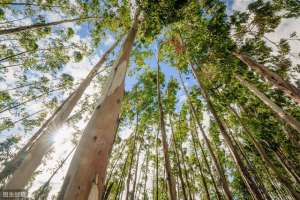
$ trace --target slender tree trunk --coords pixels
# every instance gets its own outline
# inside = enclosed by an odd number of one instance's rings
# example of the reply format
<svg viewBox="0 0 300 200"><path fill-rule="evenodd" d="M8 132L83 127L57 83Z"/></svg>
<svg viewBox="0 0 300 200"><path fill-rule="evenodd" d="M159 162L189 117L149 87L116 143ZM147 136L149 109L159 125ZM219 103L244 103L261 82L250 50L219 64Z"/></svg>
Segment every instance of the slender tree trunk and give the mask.
<svg viewBox="0 0 300 200"><path fill-rule="evenodd" d="M270 82L277 88L282 91L293 100L300 105L300 90L286 81L281 78L280 76L273 72L263 65L258 63L257 63L248 56L244 54L240 53L233 53L234 55L247 65L253 70L259 73L262 77Z"/></svg>
<svg viewBox="0 0 300 200"><path fill-rule="evenodd" d="M85 129L74 156L72 160L63 185L59 199L70 200L85 200L89 198L94 199L101 199L103 190L103 185L105 180L107 165L114 141L119 121L119 117L121 106L121 101L124 95L124 83L130 55L138 28L138 13L134 19L132 27L128 34L121 51L119 59L117 59L112 68L113 68L106 83L105 87L97 106Z"/></svg>
<svg viewBox="0 0 300 200"><path fill-rule="evenodd" d="M135 198L135 194L137 181L137 177L139 164L139 159L141 148L142 143L140 143L139 148L137 152L136 162L135 165L136 163L135 168L134 177L133 188L130 196L130 200L134 200Z"/></svg>
<svg viewBox="0 0 300 200"><path fill-rule="evenodd" d="M129 166L127 178L126 183L126 191L125 200L128 200L129 196L130 188L131 178L132 178L131 174L132 168L134 162L135 148L136 150L137 137L139 122L139 117L137 112L136 119L136 126L135 130L133 143L132 145L130 161Z"/></svg>
<svg viewBox="0 0 300 200"><path fill-rule="evenodd" d="M210 167L208 160L206 156L206 154L202 145L199 136L198 138L198 133L196 129L196 125L195 125L193 120L191 118L191 122L193 125L193 127L191 131L192 131L192 137L196 137L198 141L199 145L202 155L205 164L210 176L216 193L218 200L222 200L223 199L222 195L219 190L217 185L213 174Z"/></svg>
<svg viewBox="0 0 300 200"><path fill-rule="evenodd" d="M143 196L143 200L147 200L147 187L148 173L149 157L149 151L147 148L146 157L146 166L144 185Z"/></svg>
<svg viewBox="0 0 300 200"><path fill-rule="evenodd" d="M112 165L111 169L108 176L107 176L105 181L104 188L103 197L101 197L105 199L107 191L109 188L108 188L111 184L109 185L111 179L115 169L118 163L122 157L123 156L119 156L122 155L125 149L125 146L129 143L127 142L131 140L130 139L128 140L122 144L121 150L117 153L118 157L117 158Z"/></svg>
<svg viewBox="0 0 300 200"><path fill-rule="evenodd" d="M24 26L20 26L15 28L5 29L0 29L0 35L9 34L18 33L24 31L32 30L37 29L48 27L65 23L76 22L81 20L94 19L99 19L99 17L87 17L85 18L79 18L69 19L57 21L46 23L38 23L31 25Z"/></svg>
<svg viewBox="0 0 300 200"><path fill-rule="evenodd" d="M159 176L158 172L159 164L159 159L158 144L158 140L159 130L160 130L158 127L156 138L156 184L155 182L156 186L156 200L159 200L159 188L158 190L159 186Z"/></svg>
<svg viewBox="0 0 300 200"><path fill-rule="evenodd" d="M253 85L251 84L240 76L239 75L235 75L236 78L241 84L242 85L247 88L253 93L267 106L284 122L288 124L293 128L299 133L300 133L300 122L295 119L295 118L288 114L284 111L277 105L274 103L266 96L261 92Z"/></svg>
<svg viewBox="0 0 300 200"><path fill-rule="evenodd" d="M161 99L160 83L159 76L160 78L160 71L159 56L158 54L157 69L157 88L158 102L160 121L160 126L162 138L163 148L164 157L165 163L165 167L167 178L169 189L170 198L171 200L175 200L177 199L176 192L176 186L174 178L172 175L171 170L171 166L169 156L169 152L168 148L167 137L165 128L164 113Z"/></svg>
<svg viewBox="0 0 300 200"><path fill-rule="evenodd" d="M123 180L124 180L126 173L126 168L129 157L129 151L126 157L125 161L122 168L121 177L119 179L116 190L114 199L116 199L117 200L121 189L122 189Z"/></svg>
<svg viewBox="0 0 300 200"><path fill-rule="evenodd" d="M298 175L292 168L289 164L288 162L284 161L284 160L280 152L278 151L274 151L275 156L277 160L283 167L288 174L290 174L291 178L292 176L293 178L296 182L296 183L300 185L300 179Z"/></svg>
<svg viewBox="0 0 300 200"><path fill-rule="evenodd" d="M73 147L73 148L61 162L59 165L52 174L46 182L41 186L37 195L35 198L38 199L40 199L40 197L43 193L45 190L47 186L49 186L50 183L52 179L57 173L64 165L68 159L74 151L76 148L76 146Z"/></svg>
<svg viewBox="0 0 300 200"><path fill-rule="evenodd" d="M230 152L234 160L239 171L242 176L245 183L248 189L253 196L256 200L262 200L264 199L261 194L260 195L259 189L253 180L251 176L245 166L241 158L238 153L236 148L233 143L224 125L224 124L219 117L210 99L206 90L203 86L203 84L195 69L194 65L191 65L193 73L197 80L199 85L200 90L202 95L206 101L208 109L209 109L216 121L220 129L222 135L224 139L230 150Z"/></svg>
<svg viewBox="0 0 300 200"><path fill-rule="evenodd" d="M176 159L177 169L178 169L179 177L181 184L184 200L188 200L187 194L186 192L185 183L183 178L182 171L180 163L180 161L177 149L177 145L175 140L174 129L173 123L171 117L169 117L169 122L170 122L172 137L171 135L173 142L173 147ZM179 194L179 191L178 192Z"/></svg>
<svg viewBox="0 0 300 200"><path fill-rule="evenodd" d="M59 88L54 89L47 92L41 94L32 98L16 104L14 105L9 106L5 107L1 110L0 109L0 114L4 112L9 111L13 109L15 109L32 101L36 100L45 96L45 95L49 95L50 93L59 91L66 88L62 87L59 87Z"/></svg>
<svg viewBox="0 0 300 200"><path fill-rule="evenodd" d="M41 131L46 127L48 126L48 125L56 114L59 112L65 103L67 101L64 101L55 111L49 119L47 119L40 129L33 135L22 149L14 156L13 160L12 160L7 163L6 164L5 168L1 171L0 176L0 180L2 181L15 171L22 161L24 156L26 155L26 153L36 140L40 135Z"/></svg>
<svg viewBox="0 0 300 200"><path fill-rule="evenodd" d="M296 194L296 197L298 193L295 189L294 190L290 181L286 176L282 176L281 173L272 162L268 157L262 145L256 139L252 133L240 117L234 108L230 107L230 109L234 114L242 126L244 130L248 137L254 145L256 149L259 153L262 159L271 170L274 175L292 194ZM294 177L296 181L298 181L290 172L290 171L285 168L283 163L281 163L285 169L287 173L289 173ZM300 184L300 182L296 182L299 184Z"/></svg>
<svg viewBox="0 0 300 200"><path fill-rule="evenodd" d="M74 108L77 104L86 88L87 88L103 64L106 60L108 56L114 49L118 43L119 40L112 45L112 46L102 57L79 86L65 101L60 108L59 112L53 113L55 114L51 119L47 124L44 128L39 130L37 134L39 136L33 144L29 144L25 146L30 146L30 149L27 151L22 153L22 157L15 158L18 163L18 166L14 172L12 178L8 182L6 186L7 189L19 189L24 188L29 181L36 168L39 166L44 156L50 151L52 147L55 142L52 138L63 125L67 120L70 114Z"/></svg>
<svg viewBox="0 0 300 200"><path fill-rule="evenodd" d="M188 171L186 166L185 163L186 162L185 159L182 148L182 146L183 145L179 144L179 149L181 157L181 158L183 165L184 169L182 170L184 170L184 174L186 179L186 181L188 188L189 199L191 200L193 199L191 193L191 186L189 181L190 179L188 175Z"/></svg>
<svg viewBox="0 0 300 200"><path fill-rule="evenodd" d="M238 149L241 154L241 156L245 161L246 162L245 165L248 170L252 173L253 178L255 182L259 187L259 189L262 195L264 195L266 200L271 200L271 198L266 190L265 185L264 187L263 182L260 181L257 175L256 171L251 163L247 157L247 155L245 154L243 146L241 146L240 142L237 140L231 132L227 123L224 120L224 125L228 126L227 127L228 132L234 143Z"/></svg>
<svg viewBox="0 0 300 200"><path fill-rule="evenodd" d="M40 110L30 114L25 117L24 117L12 122L12 127L5 127L2 129L0 129L0 133L5 130L8 129L12 128L18 123L27 119L31 118L31 117L47 110L48 109L42 109Z"/></svg>
<svg viewBox="0 0 300 200"><path fill-rule="evenodd" d="M188 102L190 107L192 111L192 115L196 121L197 124L203 137L205 143L207 147L213 162L217 170L219 178L219 180L221 183L227 200L231 200L233 199L232 194L229 188L228 182L223 168L214 152L209 140L206 135L205 131L203 129L200 121L196 113L196 111L193 105L187 90L184 84L180 73L181 82L185 93L188 99Z"/></svg>
<svg viewBox="0 0 300 200"><path fill-rule="evenodd" d="M8 56L0 59L0 62L3 62L9 59L10 59L26 54L30 53L34 53L38 51L40 52L43 51L50 51L54 49L68 49L73 47L75 46L60 46L58 47L52 47L41 49L36 49L24 51L11 55ZM8 67L19 66L17 65L11 65L9 66L1 67L0 69L6 68ZM24 59L23 57L22 62ZM19 64L21 65L24 63ZM40 61L45 61L43 60L42 60ZM16 46L15 48L17 48Z"/></svg>
<svg viewBox="0 0 300 200"><path fill-rule="evenodd" d="M192 137L193 147L196 159L197 165L199 169L200 174L202 183L205 191L206 199L209 200L211 199L210 196L207 183L203 172L203 166L201 165L197 150L196 149L196 144L194 134L192 130Z"/></svg>
<svg viewBox="0 0 300 200"><path fill-rule="evenodd" d="M27 3L16 3L12 2L10 3L0 3L0 5L6 5L11 6L9 5L14 6L30 6L41 7L56 8L67 8L67 7L56 5L45 5L41 4Z"/></svg>

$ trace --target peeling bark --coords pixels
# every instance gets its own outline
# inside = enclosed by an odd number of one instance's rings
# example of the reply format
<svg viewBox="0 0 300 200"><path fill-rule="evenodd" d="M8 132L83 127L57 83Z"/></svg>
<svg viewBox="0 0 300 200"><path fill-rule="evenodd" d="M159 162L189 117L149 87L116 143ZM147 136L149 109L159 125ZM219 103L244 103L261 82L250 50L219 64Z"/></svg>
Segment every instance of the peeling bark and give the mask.
<svg viewBox="0 0 300 200"><path fill-rule="evenodd" d="M59 199L68 200L87 200L91 194L93 188L96 188L97 197L94 198L100 200L102 196L108 162L112 148L118 125L119 117L121 106L121 101L124 95L124 83L129 61L130 54L136 35L138 28L138 16L136 14L132 27L127 36L122 49L120 56L113 65L113 69L106 83L106 85L96 108L84 131L83 135L80 141L77 149L69 167L66 178L71 180L68 182L64 182L63 187L66 191L62 191Z"/></svg>

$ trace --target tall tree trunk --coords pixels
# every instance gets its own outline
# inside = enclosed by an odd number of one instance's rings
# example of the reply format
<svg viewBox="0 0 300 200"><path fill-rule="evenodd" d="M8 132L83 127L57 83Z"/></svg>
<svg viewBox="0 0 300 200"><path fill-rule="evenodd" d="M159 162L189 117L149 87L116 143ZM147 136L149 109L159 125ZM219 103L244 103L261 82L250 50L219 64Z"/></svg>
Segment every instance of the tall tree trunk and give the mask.
<svg viewBox="0 0 300 200"><path fill-rule="evenodd" d="M191 130L192 134L192 138L193 137L198 140L199 145L205 165L207 169L213 184L218 200L222 200L223 199L222 195L219 190L217 185L213 174L210 167L208 160L206 156L206 154L202 145L199 136L198 138L198 133L196 129L196 126L193 120L191 119L190 120L192 125L193 123L193 126Z"/></svg>
<svg viewBox="0 0 300 200"><path fill-rule="evenodd" d="M256 96L267 106L284 122L288 124L293 128L299 133L300 133L300 122L295 119L295 118L288 114L277 105L271 101L268 97L258 90L255 86L251 84L240 76L239 75L235 75L236 79L240 82L240 84L247 88Z"/></svg>
<svg viewBox="0 0 300 200"><path fill-rule="evenodd" d="M129 166L127 178L126 183L126 187L125 200L128 200L129 196L130 189L130 185L132 176L131 177L132 166L134 162L134 158L136 146L137 140L137 136L139 124L139 117L137 112L136 117L136 126L135 130L133 143L132 145L130 161Z"/></svg>
<svg viewBox="0 0 300 200"><path fill-rule="evenodd" d="M179 73L181 81L183 88L188 100L189 105L192 111L192 115L196 122L198 126L203 137L205 143L209 152L213 162L217 170L218 176L219 176L219 180L221 183L227 200L231 200L233 199L232 194L229 188L228 182L223 168L214 152L209 140L206 135L205 131L203 129L200 121L196 113L196 111L193 105L186 87L185 87L181 74Z"/></svg>
<svg viewBox="0 0 300 200"><path fill-rule="evenodd" d="M234 143L238 149L241 154L241 156L245 161L246 162L245 165L247 169L251 172L254 180L259 187L259 189L262 195L264 195L265 199L267 200L271 200L271 198L266 190L266 189L263 183L259 178L255 169L248 158L246 154L242 145L241 144L234 136L225 120L224 121L224 125L228 126L227 127L228 132Z"/></svg>
<svg viewBox="0 0 300 200"><path fill-rule="evenodd" d="M8 34L17 33L24 31L32 30L37 29L48 27L65 23L76 22L81 20L94 19L100 18L98 17L87 17L85 18L79 18L69 19L57 21L46 23L38 23L31 25L24 26L20 26L15 28L5 29L0 29L0 35Z"/></svg>
<svg viewBox="0 0 300 200"><path fill-rule="evenodd" d="M196 159L197 165L199 169L200 174L202 183L203 186L205 191L206 199L209 200L211 199L210 196L208 188L208 185L205 178L203 171L203 167L200 162L200 157L199 159L198 153L196 149L196 143L193 131L192 132L192 137L193 147Z"/></svg>
<svg viewBox="0 0 300 200"><path fill-rule="evenodd" d="M230 107L229 108L234 114L242 126L247 136L251 141L254 145L256 149L259 153L262 159L271 170L275 177L293 194L296 192L297 195L297 193L295 189L294 190L290 181L286 176L282 176L281 173L272 162L268 157L267 154L264 149L260 142L256 140L255 136L253 134L248 128L247 126L243 121L234 108ZM297 182L297 184L300 184L299 180L293 176L290 172L290 171L285 168L283 163L281 163L286 171L286 172L291 174L295 179Z"/></svg>
<svg viewBox="0 0 300 200"><path fill-rule="evenodd" d="M40 188L38 193L35 197L36 199L40 199L40 197L43 193L45 190L49 185L52 179L57 173L64 165L68 159L74 151L76 148L76 146L73 147L73 148L61 162L59 165L48 179Z"/></svg>
<svg viewBox="0 0 300 200"><path fill-rule="evenodd" d="M255 62L255 61L248 56L244 54L240 53L233 53L234 55L247 65L253 70L259 73L262 77L270 82L277 88L282 91L288 96L294 100L294 101L300 105L300 90L298 89L294 86L281 78L280 76L273 72L263 65Z"/></svg>
<svg viewBox="0 0 300 200"><path fill-rule="evenodd" d="M159 132L160 129L158 127L156 138L156 166L155 164L156 170L156 180L155 178L156 182L155 184L156 186L156 200L159 200L159 189L158 191L159 183L159 174L158 170L159 166L159 153L158 148L159 142L158 138Z"/></svg>
<svg viewBox="0 0 300 200"><path fill-rule="evenodd" d="M47 120L45 125L40 129L33 135L34 140L30 139L26 145L26 149L23 148L18 156L12 160L13 168L14 169L9 171L13 173L12 177L6 185L6 189L20 189L26 186L35 170L40 164L44 156L50 151L52 147L55 142L52 138L57 132L66 122L70 114L74 108L77 104L85 90L89 85L103 64L106 60L108 56L115 48L119 41L118 39L111 47L101 58L97 64L93 68L87 76L81 83L77 89L64 101L62 105L57 112L55 112L53 116L51 116L49 121Z"/></svg>
<svg viewBox="0 0 300 200"><path fill-rule="evenodd" d="M134 177L133 188L131 192L130 199L130 200L134 200L135 198L135 194L137 181L137 177L139 164L139 158L141 149L142 143L140 143L139 148L137 152L135 167Z"/></svg>
<svg viewBox="0 0 300 200"><path fill-rule="evenodd" d="M190 179L188 175L188 171L186 166L185 163L186 162L185 159L184 154L182 149L182 145L180 142L179 147L179 149L181 157L181 159L183 164L184 170L183 168L184 172L184 173L188 189L189 199L191 200L193 199L191 193L191 186L189 181Z"/></svg>
<svg viewBox="0 0 300 200"><path fill-rule="evenodd" d="M126 173L126 168L129 157L129 151L126 157L125 161L122 167L121 176L118 181L118 182L115 194L114 199L118 199L118 197L119 193L122 188L123 181L125 177Z"/></svg>
<svg viewBox="0 0 300 200"><path fill-rule="evenodd" d="M94 199L101 199L105 180L107 165L114 141L119 121L119 117L121 106L121 101L124 95L124 83L130 55L138 28L138 13L134 19L132 27L127 36L122 48L119 59L117 59L113 66L100 99L96 108L83 133L83 134L71 163L62 187L59 199L70 200L85 200L89 198Z"/></svg>
<svg viewBox="0 0 300 200"><path fill-rule="evenodd" d="M143 200L147 200L147 194L148 196L147 192L147 188L148 174L149 157L149 151L147 148L146 155L146 167L145 171L146 169L145 174L144 185L143 196Z"/></svg>
<svg viewBox="0 0 300 200"><path fill-rule="evenodd" d="M253 180L251 176L245 166L241 158L238 153L238 152L231 139L223 123L219 117L210 99L206 90L203 85L202 81L198 75L196 70L193 64L191 66L193 73L196 78L198 82L201 93L205 100L207 104L207 106L217 123L220 129L220 131L224 139L230 150L230 152L234 160L239 171L242 176L245 183L248 189L253 196L256 200L260 200L264 199L259 191L259 189Z"/></svg>
<svg viewBox="0 0 300 200"><path fill-rule="evenodd" d="M292 166L290 166L289 162L284 160L283 156L281 154L280 150L276 150L278 151L274 151L275 156L277 160L283 167L290 176L294 179L296 183L300 185L300 179L297 173L294 171Z"/></svg>
<svg viewBox="0 0 300 200"><path fill-rule="evenodd" d="M180 161L177 149L177 145L175 140L173 121L172 123L171 115L169 118L169 121L171 129L172 137L171 135L173 142L173 147L175 155L177 167L179 175L179 177L181 184L184 200L188 200L187 194L186 192L185 183L183 178L182 171L180 163ZM179 191L178 192L179 194Z"/></svg>
<svg viewBox="0 0 300 200"><path fill-rule="evenodd" d="M158 102L160 121L160 126L162 138L163 148L164 157L165 163L165 167L169 189L170 198L171 200L175 200L177 199L176 192L176 187L174 178L172 175L171 170L171 166L169 156L167 138L165 127L164 114L163 108L161 100L160 87L160 81L159 79L160 75L160 71L159 56L158 54L157 67L157 88Z"/></svg>

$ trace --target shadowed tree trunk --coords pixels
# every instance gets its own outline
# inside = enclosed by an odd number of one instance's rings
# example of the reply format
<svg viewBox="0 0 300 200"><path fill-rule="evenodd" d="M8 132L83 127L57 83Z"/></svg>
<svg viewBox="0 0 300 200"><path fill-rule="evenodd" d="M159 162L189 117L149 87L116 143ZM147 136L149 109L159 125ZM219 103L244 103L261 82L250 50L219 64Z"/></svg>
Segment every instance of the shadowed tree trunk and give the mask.
<svg viewBox="0 0 300 200"><path fill-rule="evenodd" d="M284 122L288 124L293 128L299 133L300 133L300 122L295 119L295 118L288 114L277 105L271 101L268 97L258 90L255 86L251 84L240 76L239 75L235 75L236 79L240 82L240 84L247 88L254 94L267 106Z"/></svg>
<svg viewBox="0 0 300 200"><path fill-rule="evenodd" d="M148 174L149 158L149 149L147 149L146 154L146 167L145 171L146 169L145 174L144 185L143 196L143 200L147 200L148 195L147 192L147 186Z"/></svg>
<svg viewBox="0 0 300 200"><path fill-rule="evenodd" d="M275 156L277 160L283 167L290 176L293 177L296 182L296 183L300 185L300 179L298 175L293 168L289 163L289 162L284 159L282 155L282 154L279 149L276 151L274 151Z"/></svg>
<svg viewBox="0 0 300 200"><path fill-rule="evenodd" d="M233 53L234 55L247 65L253 70L260 74L263 78L269 81L274 86L283 92L297 103L300 105L300 90L298 89L294 86L281 78L280 76L273 72L263 65L255 62L255 61L248 56L244 54L240 53Z"/></svg>
<svg viewBox="0 0 300 200"><path fill-rule="evenodd" d="M158 147L159 143L157 142L159 142L158 138L159 132L160 129L158 127L156 137L156 161L155 165L156 171L156 180L155 178L156 182L155 181L156 189L156 200L159 200L159 193L158 189L159 183L159 176L158 172L159 164L159 156ZM154 193L153 194L154 196Z"/></svg>
<svg viewBox="0 0 300 200"><path fill-rule="evenodd" d="M70 200L85 200L89 198L94 199L101 199L103 191L103 185L105 181L106 171L110 154L112 149L119 121L119 117L121 106L121 101L124 95L124 83L130 55L138 28L138 13L134 19L133 24L125 40L119 57L114 64L111 72L106 82L105 87L97 104L98 104L94 112L85 129L74 156L72 160L62 187L59 199Z"/></svg>
<svg viewBox="0 0 300 200"><path fill-rule="evenodd" d="M40 197L43 193L45 190L49 185L52 179L57 173L64 165L65 163L74 151L76 148L76 146L74 146L74 147L68 154L65 158L64 161L63 159L59 165L52 174L46 182L41 186L37 195L38 196L35 196L36 199L40 199Z"/></svg>
<svg viewBox="0 0 300 200"><path fill-rule="evenodd" d="M202 154L202 156L204 160L205 165L207 169L213 185L217 196L218 200L222 200L223 198L223 197L217 185L213 174L210 167L208 160L206 156L206 154L202 145L196 129L196 126L193 120L191 118L191 123L193 123L193 127L191 131L192 133L192 137L196 138L199 144L200 149Z"/></svg>
<svg viewBox="0 0 300 200"><path fill-rule="evenodd" d="M203 172L203 167L200 162L200 157L199 159L198 153L196 149L196 144L193 132L191 133L192 135L193 149L195 154L197 166L198 166L201 178L202 183L205 191L206 199L209 200L211 199L210 196L207 183ZM218 195L217 197L219 197Z"/></svg>
<svg viewBox="0 0 300 200"><path fill-rule="evenodd" d="M132 146L130 160L128 172L126 183L126 191L125 200L128 200L129 196L130 186L132 175L131 177L132 166L134 162L134 158L136 146L137 140L137 136L139 124L139 117L137 113L136 115L136 126L135 130L133 143Z"/></svg>
<svg viewBox="0 0 300 200"><path fill-rule="evenodd" d="M178 154L176 142L174 136L174 128L173 123L171 119L171 115L169 118L169 120L172 134L171 138L172 136L173 143L173 147L175 155L177 167L179 175L179 177L181 184L184 200L188 200L187 194L186 192L185 183L183 178L182 171L180 163L179 155ZM179 191L178 192L179 194Z"/></svg>
<svg viewBox="0 0 300 200"><path fill-rule="evenodd" d="M184 170L183 168L184 172L184 173L188 189L189 199L191 200L193 199L191 193L191 186L189 180L190 182L190 179L188 173L187 166L186 168L185 161L186 163L182 147L182 146L181 142L178 146L179 146L179 150L181 157L181 159L183 164ZM180 125L180 122L179 123Z"/></svg>
<svg viewBox="0 0 300 200"><path fill-rule="evenodd" d="M142 143L140 143L139 148L137 152L136 161L134 176L133 188L131 192L130 199L130 200L134 200L135 199L135 195L137 180L138 169L139 163L139 158L141 149Z"/></svg>
<svg viewBox="0 0 300 200"><path fill-rule="evenodd" d="M233 142L236 146L241 155L241 156L245 161L245 165L248 171L249 171L253 174L252 175L254 181L258 186L261 193L265 198L267 200L272 200L269 194L266 190L265 186L264 186L262 181L259 178L255 169L248 158L245 152L243 147L239 141L240 140L236 139L232 132L230 130L228 123L227 124L225 119L224 121L224 124L226 127L228 131L229 135L232 139Z"/></svg>
<svg viewBox="0 0 300 200"><path fill-rule="evenodd" d="M245 133L254 145L256 149L259 153L262 159L271 170L274 175L282 184L286 186L289 191L291 186L292 189L290 190L294 190L291 185L292 185L289 180L286 176L282 176L280 171L278 171L276 167L268 157L268 156L260 142L258 141L257 140L253 134L248 128L247 126L243 121L234 108L230 107L229 108L234 114L243 128ZM281 163L286 171L288 173L294 178L298 185L300 183L296 176L295 178L294 176L290 171L285 168L283 163Z"/></svg>
<svg viewBox="0 0 300 200"><path fill-rule="evenodd" d="M253 180L250 174L244 164L243 161L239 155L237 150L230 137L224 125L216 111L200 78L193 64L191 64L191 66L193 73L196 78L197 82L198 82L201 93L207 104L207 106L217 123L220 129L220 131L225 141L225 142L228 146L231 154L236 164L238 170L242 176L243 179L249 191L253 196L254 199L259 200L263 200L264 198L259 191L258 187Z"/></svg>
<svg viewBox="0 0 300 200"><path fill-rule="evenodd" d="M157 66L157 86L158 104L159 110L160 124L160 128L162 137L163 149L165 163L165 167L168 184L170 198L171 200L175 200L177 199L176 192L176 187L174 178L172 175L171 170L171 166L169 156L167 138L165 127L164 114L163 108L161 100L160 87L160 82L159 78L160 74L159 53L158 55Z"/></svg>
<svg viewBox="0 0 300 200"><path fill-rule="evenodd" d="M69 116L74 108L77 104L84 92L91 82L103 64L106 60L108 56L115 48L119 41L118 39L111 47L108 51L106 51L97 64L93 68L87 76L81 83L78 87L63 103L60 107L40 129L34 134L33 139L30 139L28 143L25 145L26 149L23 148L11 162L10 171L10 173L14 172L13 173L12 177L6 185L6 189L20 189L26 186L35 170L40 164L43 158L51 149L55 141L52 139L60 128L66 123ZM6 169L2 170L5 171Z"/></svg>
<svg viewBox="0 0 300 200"><path fill-rule="evenodd" d="M179 73L182 86L187 97L189 105L191 109L193 118L194 118L198 126L203 137L205 143L209 152L213 162L217 170L218 176L219 176L219 180L221 183L227 200L232 200L232 194L229 188L228 182L223 168L213 150L209 140L206 135L205 131L203 129L200 121L196 113L196 111L193 105L186 87L185 86L180 73Z"/></svg>
<svg viewBox="0 0 300 200"><path fill-rule="evenodd" d="M118 182L117 187L114 198L115 199L117 200L121 189L122 189L123 181L126 175L126 168L129 157L129 152L128 152L124 163L122 167L121 177L120 177Z"/></svg>
<svg viewBox="0 0 300 200"><path fill-rule="evenodd" d="M118 163L122 157L123 156L118 156L117 158L111 166L112 166L108 176L107 175L106 180L104 186L104 190L102 199L103 198L104 200L106 196L106 200L108 198L108 194L107 194L109 189L109 185L110 186L114 183L110 183L110 181L114 172L115 169ZM119 153L118 151L118 155L122 155L124 151L125 147L127 144L127 142L124 142L121 147ZM131 141L129 140L131 139L127 140L127 141Z"/></svg>

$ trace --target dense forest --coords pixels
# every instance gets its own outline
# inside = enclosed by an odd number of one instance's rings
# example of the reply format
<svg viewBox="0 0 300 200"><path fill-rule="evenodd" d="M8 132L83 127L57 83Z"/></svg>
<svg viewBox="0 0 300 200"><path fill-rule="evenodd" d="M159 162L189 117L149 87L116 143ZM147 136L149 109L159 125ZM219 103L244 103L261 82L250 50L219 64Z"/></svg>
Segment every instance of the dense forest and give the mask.
<svg viewBox="0 0 300 200"><path fill-rule="evenodd" d="M30 199L89 200L236 200L300 200L300 0L83 0L0 0L0 191L26 190ZM237 4L243 4L244 9L234 9Z"/></svg>

